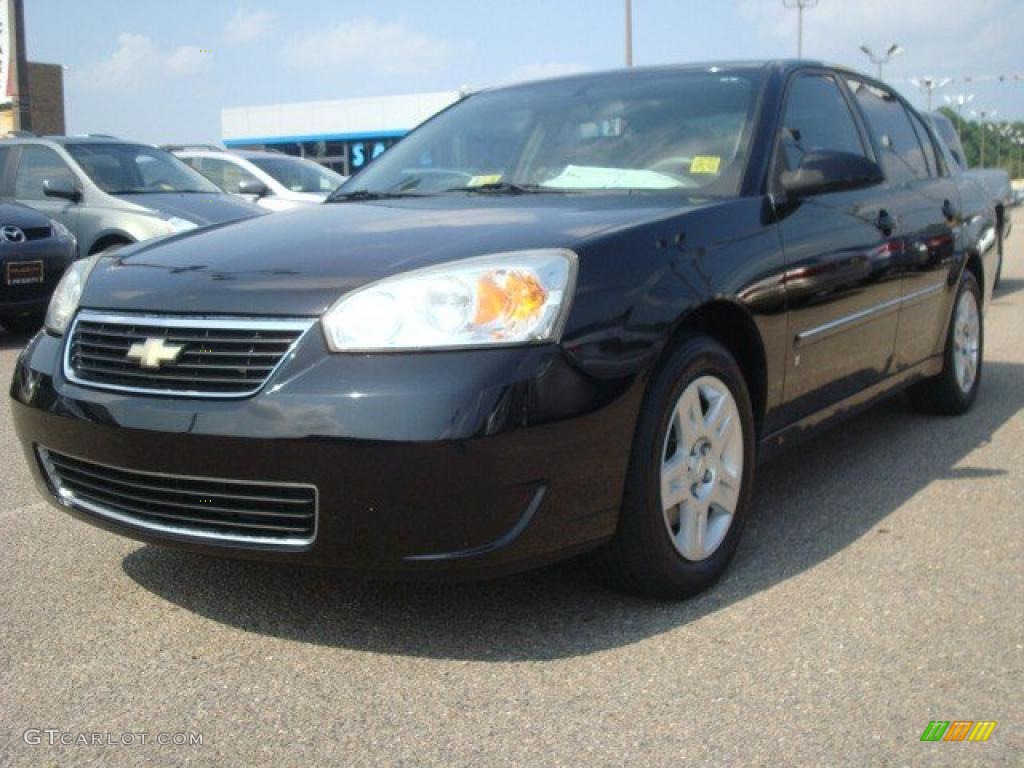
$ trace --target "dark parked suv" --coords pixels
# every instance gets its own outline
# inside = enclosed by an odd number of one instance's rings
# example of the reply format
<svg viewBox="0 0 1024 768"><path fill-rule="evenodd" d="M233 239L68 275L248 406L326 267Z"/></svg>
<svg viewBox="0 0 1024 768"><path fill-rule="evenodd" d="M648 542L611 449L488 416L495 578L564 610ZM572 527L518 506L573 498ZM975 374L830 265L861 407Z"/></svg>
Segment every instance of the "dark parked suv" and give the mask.
<svg viewBox="0 0 1024 768"><path fill-rule="evenodd" d="M145 541L233 555L328 565L384 574L473 576L519 569L592 549L607 574L650 594L679 598L704 588L722 573L734 552L750 504L757 458L903 388L919 408L951 415L969 410L981 383L983 316L996 270L993 206L949 173L950 159L919 114L885 85L855 72L804 61L667 67L585 75L476 93L428 121L317 207L137 245L75 264L54 296L46 326L20 357L11 389L15 425L42 493L77 518Z"/></svg>

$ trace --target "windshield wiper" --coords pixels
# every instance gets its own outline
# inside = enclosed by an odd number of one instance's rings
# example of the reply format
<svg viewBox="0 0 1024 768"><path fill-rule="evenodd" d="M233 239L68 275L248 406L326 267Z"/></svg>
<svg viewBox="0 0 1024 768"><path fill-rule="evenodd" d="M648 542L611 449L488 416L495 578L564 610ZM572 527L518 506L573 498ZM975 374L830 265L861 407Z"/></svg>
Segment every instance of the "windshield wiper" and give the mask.
<svg viewBox="0 0 1024 768"><path fill-rule="evenodd" d="M343 193L339 192L334 193L325 200L329 202L367 201L414 197L424 197L425 195L421 193L401 192L380 192L363 189Z"/></svg>
<svg viewBox="0 0 1024 768"><path fill-rule="evenodd" d="M464 192L490 194L516 194L550 193L558 191L554 189L534 184L520 184L509 182L494 182L485 184L448 188L445 192Z"/></svg>

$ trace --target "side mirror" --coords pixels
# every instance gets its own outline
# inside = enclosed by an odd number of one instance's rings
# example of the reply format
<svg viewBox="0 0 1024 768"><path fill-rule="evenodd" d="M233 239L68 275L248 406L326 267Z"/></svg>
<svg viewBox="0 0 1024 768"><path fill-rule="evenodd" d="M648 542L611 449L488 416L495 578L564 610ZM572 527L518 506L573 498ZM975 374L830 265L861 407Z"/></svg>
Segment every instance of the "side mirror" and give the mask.
<svg viewBox="0 0 1024 768"><path fill-rule="evenodd" d="M885 179L881 168L873 161L860 155L835 151L812 151L804 155L799 168L794 171L787 171L782 174L781 181L784 190L793 197L800 198L831 192L863 188L882 183Z"/></svg>
<svg viewBox="0 0 1024 768"><path fill-rule="evenodd" d="M238 193L244 195L252 195L259 199L270 194L269 188L264 184L255 180L244 180L239 183Z"/></svg>
<svg viewBox="0 0 1024 768"><path fill-rule="evenodd" d="M43 182L43 190L45 196L65 199L75 203L79 202L82 198L82 192L71 182L64 179L59 179L55 180L45 179Z"/></svg>

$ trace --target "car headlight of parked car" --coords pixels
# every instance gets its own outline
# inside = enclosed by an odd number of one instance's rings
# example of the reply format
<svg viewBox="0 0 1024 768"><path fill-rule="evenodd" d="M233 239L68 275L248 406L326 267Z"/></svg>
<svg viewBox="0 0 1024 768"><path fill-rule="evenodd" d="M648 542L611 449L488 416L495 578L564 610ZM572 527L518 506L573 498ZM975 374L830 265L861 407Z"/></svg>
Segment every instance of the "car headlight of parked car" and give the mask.
<svg viewBox="0 0 1024 768"><path fill-rule="evenodd" d="M452 262L383 279L343 297L324 314L322 322L329 349L336 352L378 352L527 344L557 341L564 325L576 280L577 254L561 248L510 252Z"/></svg>
<svg viewBox="0 0 1024 768"><path fill-rule="evenodd" d="M64 225L58 221L54 220L52 222L52 229L57 239L77 244L76 238L70 230Z"/></svg>
<svg viewBox="0 0 1024 768"><path fill-rule="evenodd" d="M84 286L100 255L99 254L73 262L65 272L55 289L48 308L44 323L46 330L57 335L62 335L78 306Z"/></svg>
<svg viewBox="0 0 1024 768"><path fill-rule="evenodd" d="M166 221L170 228L172 233L182 233L197 228L198 225L196 223L186 219L178 217L169 217Z"/></svg>

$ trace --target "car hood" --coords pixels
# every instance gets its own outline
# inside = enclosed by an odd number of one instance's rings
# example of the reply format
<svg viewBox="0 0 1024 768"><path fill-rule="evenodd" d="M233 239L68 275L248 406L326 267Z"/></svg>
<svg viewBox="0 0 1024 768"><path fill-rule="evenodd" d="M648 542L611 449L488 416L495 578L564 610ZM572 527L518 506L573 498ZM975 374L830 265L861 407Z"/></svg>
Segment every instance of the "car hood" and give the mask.
<svg viewBox="0 0 1024 768"><path fill-rule="evenodd" d="M188 220L202 226L239 220L265 214L264 210L250 203L222 193L146 193L142 194L120 194L118 198L143 208L151 210L167 218L176 217Z"/></svg>
<svg viewBox="0 0 1024 768"><path fill-rule="evenodd" d="M23 229L27 229L45 227L51 224L50 218L38 211L27 206L11 201L0 201L0 226L13 226Z"/></svg>
<svg viewBox="0 0 1024 768"><path fill-rule="evenodd" d="M313 316L322 313L342 295L380 278L443 262L492 253L531 248L573 247L594 234L681 212L681 198L662 195L547 195L493 198L476 196L333 203L303 208L124 248L100 261L85 288L81 302L84 307L125 311L282 316Z"/></svg>

